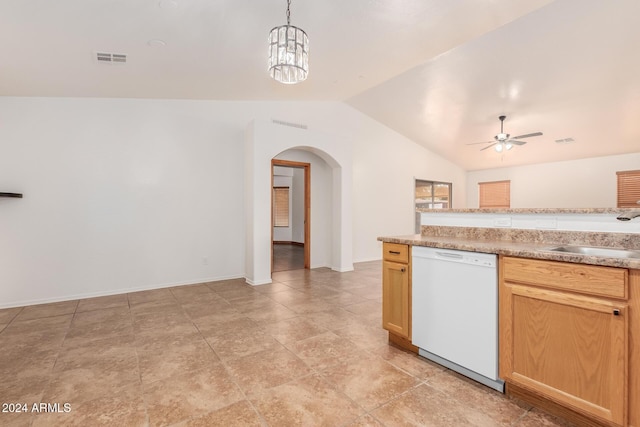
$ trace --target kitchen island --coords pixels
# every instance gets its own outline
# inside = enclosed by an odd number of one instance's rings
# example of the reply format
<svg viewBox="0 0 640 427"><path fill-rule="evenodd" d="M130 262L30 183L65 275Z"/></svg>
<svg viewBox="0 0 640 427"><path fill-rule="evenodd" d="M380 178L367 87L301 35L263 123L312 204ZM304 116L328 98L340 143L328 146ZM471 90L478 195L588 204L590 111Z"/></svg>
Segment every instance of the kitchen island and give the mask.
<svg viewBox="0 0 640 427"><path fill-rule="evenodd" d="M633 216L637 209L566 209L466 210L423 213L422 234L379 238L385 251L406 248L408 262L404 268L407 290L400 294L389 288L399 281L383 284L383 307L394 307L383 314L383 323L387 324L389 313L409 318L402 340L397 338L397 331L390 329L390 340L412 350L411 334L412 288L421 284L412 282L411 251L416 246L498 254L499 326L499 371L508 393L584 425L621 425L640 426L640 256L632 251L640 250L640 220L629 222L615 221L621 213ZM405 312L398 307L398 302L384 299L404 294ZM385 260L383 268L393 267L393 263ZM452 315L465 316L452 307ZM584 251L585 246L596 250ZM572 252L576 247L583 252ZM385 278L398 276L384 274Z"/></svg>

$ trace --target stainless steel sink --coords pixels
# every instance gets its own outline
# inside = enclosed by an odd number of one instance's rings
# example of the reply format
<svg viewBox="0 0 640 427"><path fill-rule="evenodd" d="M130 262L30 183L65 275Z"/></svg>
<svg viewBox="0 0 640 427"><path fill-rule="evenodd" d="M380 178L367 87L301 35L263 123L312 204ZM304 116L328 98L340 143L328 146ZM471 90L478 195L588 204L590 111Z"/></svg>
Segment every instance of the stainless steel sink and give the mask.
<svg viewBox="0 0 640 427"><path fill-rule="evenodd" d="M582 246L557 246L559 247L550 248L549 251L572 253L590 256L602 257L621 258L625 258L640 259L640 250L630 250L614 248Z"/></svg>

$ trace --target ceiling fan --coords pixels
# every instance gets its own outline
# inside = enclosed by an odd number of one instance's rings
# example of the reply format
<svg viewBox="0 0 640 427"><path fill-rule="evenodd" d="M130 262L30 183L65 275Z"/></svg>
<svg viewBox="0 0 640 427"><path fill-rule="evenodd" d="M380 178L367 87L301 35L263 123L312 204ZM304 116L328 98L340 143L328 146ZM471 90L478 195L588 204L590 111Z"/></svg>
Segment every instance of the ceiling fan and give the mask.
<svg viewBox="0 0 640 427"><path fill-rule="evenodd" d="M485 144L491 144L479 150L482 151L494 146L496 152L501 152L504 150L510 150L515 145L523 145L527 143L527 141L519 141L521 139L543 135L542 132L538 132L521 135L511 138L510 134L504 133L503 126L506 116L503 115L498 117L501 122L501 128L500 133L494 136L494 140L476 143L471 143L466 145Z"/></svg>

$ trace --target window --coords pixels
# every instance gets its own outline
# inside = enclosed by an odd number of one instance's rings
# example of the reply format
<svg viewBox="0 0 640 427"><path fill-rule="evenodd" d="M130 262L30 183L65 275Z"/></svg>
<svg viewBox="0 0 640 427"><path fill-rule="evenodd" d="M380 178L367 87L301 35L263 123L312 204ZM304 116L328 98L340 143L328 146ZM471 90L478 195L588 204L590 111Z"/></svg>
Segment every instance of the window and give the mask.
<svg viewBox="0 0 640 427"><path fill-rule="evenodd" d="M479 183L479 208L510 208L510 183L509 179L504 181L484 182Z"/></svg>
<svg viewBox="0 0 640 427"><path fill-rule="evenodd" d="M289 227L289 187L273 187L273 215L274 227Z"/></svg>
<svg viewBox="0 0 640 427"><path fill-rule="evenodd" d="M617 207L621 208L626 207L638 207L640 202L640 170L633 170L629 171L622 171L616 172L617 176Z"/></svg>
<svg viewBox="0 0 640 427"><path fill-rule="evenodd" d="M415 232L420 233L420 209L445 209L451 207L452 195L452 183L421 180L415 179Z"/></svg>

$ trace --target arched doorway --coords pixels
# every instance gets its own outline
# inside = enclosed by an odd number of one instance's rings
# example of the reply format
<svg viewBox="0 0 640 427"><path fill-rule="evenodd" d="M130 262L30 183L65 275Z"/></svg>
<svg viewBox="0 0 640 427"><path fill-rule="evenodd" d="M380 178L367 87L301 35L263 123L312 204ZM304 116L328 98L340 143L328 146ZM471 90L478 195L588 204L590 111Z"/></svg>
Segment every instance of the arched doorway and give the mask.
<svg viewBox="0 0 640 427"><path fill-rule="evenodd" d="M293 149L315 155L326 163L331 179L330 199L331 197L330 228L331 241L325 266L337 271L353 271L352 252L352 218L351 201L352 171L351 144L321 132L280 125L270 122L256 120L248 126L245 144L245 276L249 284L262 284L271 283L271 241L272 227L270 211L271 205L271 160L284 151Z"/></svg>

